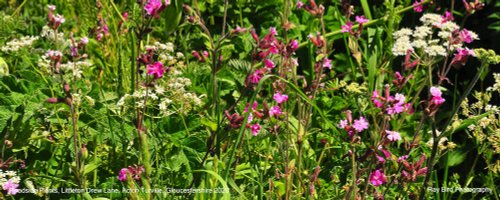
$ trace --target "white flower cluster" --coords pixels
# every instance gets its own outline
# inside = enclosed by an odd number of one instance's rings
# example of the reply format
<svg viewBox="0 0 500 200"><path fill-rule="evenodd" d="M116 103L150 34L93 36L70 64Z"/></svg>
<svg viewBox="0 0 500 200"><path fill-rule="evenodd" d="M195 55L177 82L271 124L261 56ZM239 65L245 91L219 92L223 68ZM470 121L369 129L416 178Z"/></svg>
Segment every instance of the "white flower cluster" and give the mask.
<svg viewBox="0 0 500 200"><path fill-rule="evenodd" d="M60 65L61 70L65 72L66 76L67 75L69 76L67 78L71 79L75 78L77 79L81 78L83 72L82 69L92 66L92 62L91 64L90 60L83 60L81 61L71 62L71 61L64 63Z"/></svg>
<svg viewBox="0 0 500 200"><path fill-rule="evenodd" d="M489 91L495 91L499 93L500 93L500 73L495 73L493 74L495 82L493 86L488 87L486 90Z"/></svg>
<svg viewBox="0 0 500 200"><path fill-rule="evenodd" d="M56 43L66 43L64 36L65 35L61 32L57 32L57 30L54 30L48 26L44 26L41 31L40 36L47 39L52 41Z"/></svg>
<svg viewBox="0 0 500 200"><path fill-rule="evenodd" d="M158 56L159 61L167 65L174 65L178 67L181 67L185 64L181 61L184 59L184 55L180 52L174 52L174 44L169 42L164 44L159 42L156 42L152 45L148 45L147 44L146 49L152 49Z"/></svg>
<svg viewBox="0 0 500 200"><path fill-rule="evenodd" d="M7 53L8 52L16 52L20 49L26 47L30 47L35 41L39 39L39 37L37 36L24 36L18 39L14 39L6 43L0 50Z"/></svg>
<svg viewBox="0 0 500 200"><path fill-rule="evenodd" d="M468 44L472 40L477 40L478 38L474 32L466 30L460 33L459 27L456 23L446 20L442 15L431 13L423 15L420 19L423 25L417 27L413 30L408 28L403 28L393 33L394 39L396 40L392 50L393 55L400 56L406 55L408 51L415 52L415 49L422 49L427 55L432 57L441 56L445 56L450 52L463 47L463 42L452 42L452 36L459 37L463 35L457 36L459 34L464 34L465 40ZM435 37L435 32L437 32L437 37Z"/></svg>

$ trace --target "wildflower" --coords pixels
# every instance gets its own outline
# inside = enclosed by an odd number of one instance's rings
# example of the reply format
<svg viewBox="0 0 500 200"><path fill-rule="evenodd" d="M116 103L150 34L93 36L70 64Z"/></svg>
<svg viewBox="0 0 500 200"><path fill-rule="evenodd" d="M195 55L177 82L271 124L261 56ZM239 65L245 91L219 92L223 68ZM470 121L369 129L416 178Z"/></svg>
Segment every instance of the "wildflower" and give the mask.
<svg viewBox="0 0 500 200"><path fill-rule="evenodd" d="M264 59L264 63L266 67L266 68L271 69L273 69L275 66L274 62L272 60L268 59L266 59L265 61Z"/></svg>
<svg viewBox="0 0 500 200"><path fill-rule="evenodd" d="M353 24L349 21L347 21L346 24L341 26L342 31L341 29L341 31L342 33L351 32L351 31Z"/></svg>
<svg viewBox="0 0 500 200"><path fill-rule="evenodd" d="M421 0L423 1L418 2L420 1L415 1L413 4L413 10L416 12L421 13L423 10L423 2L425 1Z"/></svg>
<svg viewBox="0 0 500 200"><path fill-rule="evenodd" d="M461 66L465 65L466 62L468 57L471 56L475 56L475 55L474 51L467 48L458 48L456 54L454 54L454 58L452 60L452 65L455 66Z"/></svg>
<svg viewBox="0 0 500 200"><path fill-rule="evenodd" d="M441 97L442 93L440 89L436 87L431 87L430 90L431 96L432 94L432 100L431 98L432 103L436 105L440 105L445 102L445 99Z"/></svg>
<svg viewBox="0 0 500 200"><path fill-rule="evenodd" d="M473 32L466 29L464 29L460 32L460 36L462 40L466 43L470 43L474 40L478 39L478 38L477 34Z"/></svg>
<svg viewBox="0 0 500 200"><path fill-rule="evenodd" d="M355 21L361 25L362 24L369 22L370 21L363 16L355 16Z"/></svg>
<svg viewBox="0 0 500 200"><path fill-rule="evenodd" d="M164 6L162 0L149 0L145 6L144 7L145 11L146 9L147 14L156 18L159 18L159 13L163 11L165 8L166 5L167 7L170 3L170 0L167 0Z"/></svg>
<svg viewBox="0 0 500 200"><path fill-rule="evenodd" d="M358 132L362 132L364 130L368 129L369 124L368 123L364 117L360 117L358 120L354 120L354 124L353 125L354 129Z"/></svg>
<svg viewBox="0 0 500 200"><path fill-rule="evenodd" d="M414 50L411 44L409 36L404 36L397 38L397 39L392 49L392 53L397 56L399 56L406 55L408 51L409 51L413 52ZM399 33L402 34L404 33Z"/></svg>
<svg viewBox="0 0 500 200"><path fill-rule="evenodd" d="M382 102L378 100L381 96L379 95L378 91L374 90L372 93L372 98L371 96L372 101L377 108L381 108L383 106L383 102Z"/></svg>
<svg viewBox="0 0 500 200"><path fill-rule="evenodd" d="M82 37L80 40L80 42L84 45L88 43L89 41L87 37Z"/></svg>
<svg viewBox="0 0 500 200"><path fill-rule="evenodd" d="M298 2L297 0L296 7L298 9L299 9L303 8L304 4L304 3L299 0Z"/></svg>
<svg viewBox="0 0 500 200"><path fill-rule="evenodd" d="M287 101L288 99L288 95L284 94L280 94L282 93L278 92L273 95L273 99L279 104L280 104Z"/></svg>
<svg viewBox="0 0 500 200"><path fill-rule="evenodd" d="M250 78L250 82L254 84L258 84L260 80L263 77L260 75L260 71L258 70L257 70L248 78Z"/></svg>
<svg viewBox="0 0 500 200"><path fill-rule="evenodd" d="M295 51L299 48L299 44L297 40L292 40L290 43L290 49L293 53Z"/></svg>
<svg viewBox="0 0 500 200"><path fill-rule="evenodd" d="M165 69L163 67L163 63L162 63L158 61L153 64L150 64L147 66L148 74L153 75L154 75L155 78L159 78L163 77L164 72L165 74Z"/></svg>
<svg viewBox="0 0 500 200"><path fill-rule="evenodd" d="M8 181L4 183L2 187L4 191L5 190L6 190L8 195L13 195L18 194L16 193L20 190L16 188L18 188L19 184L14 183L12 180L8 180Z"/></svg>
<svg viewBox="0 0 500 200"><path fill-rule="evenodd" d="M272 116L276 117L277 119L282 113L282 112L279 106L273 106L269 111L269 115Z"/></svg>
<svg viewBox="0 0 500 200"><path fill-rule="evenodd" d="M332 64L330 59L326 58L323 60L323 65L322 63L323 68L333 69L332 68Z"/></svg>
<svg viewBox="0 0 500 200"><path fill-rule="evenodd" d="M408 155L406 155L402 156L398 157L397 163L398 162L399 163L407 159L408 157Z"/></svg>
<svg viewBox="0 0 500 200"><path fill-rule="evenodd" d="M386 183L387 181L385 176L384 173L379 170L374 170L376 171L372 172L369 179L372 185L374 186L378 186Z"/></svg>
<svg viewBox="0 0 500 200"><path fill-rule="evenodd" d="M339 125L338 124L339 128L345 129L348 125L348 121L346 120L340 120Z"/></svg>
<svg viewBox="0 0 500 200"><path fill-rule="evenodd" d="M261 127L261 125L259 124L255 124L250 127L252 134L252 135L257 136L260 131Z"/></svg>
<svg viewBox="0 0 500 200"><path fill-rule="evenodd" d="M126 181L127 175L127 173L128 169L126 168L122 168L119 173L118 178L118 180L124 182L122 181Z"/></svg>
<svg viewBox="0 0 500 200"><path fill-rule="evenodd" d="M399 132L386 130L387 135L387 139L390 141L396 141L401 140L401 137Z"/></svg>
<svg viewBox="0 0 500 200"><path fill-rule="evenodd" d="M273 36L276 36L277 35L277 31L275 27L270 27L270 28L269 32L270 30L269 34Z"/></svg>
<svg viewBox="0 0 500 200"><path fill-rule="evenodd" d="M442 23L449 22L453 21L454 20L453 13L448 11L446 11L444 15L443 17L442 15L442 21L443 19Z"/></svg>

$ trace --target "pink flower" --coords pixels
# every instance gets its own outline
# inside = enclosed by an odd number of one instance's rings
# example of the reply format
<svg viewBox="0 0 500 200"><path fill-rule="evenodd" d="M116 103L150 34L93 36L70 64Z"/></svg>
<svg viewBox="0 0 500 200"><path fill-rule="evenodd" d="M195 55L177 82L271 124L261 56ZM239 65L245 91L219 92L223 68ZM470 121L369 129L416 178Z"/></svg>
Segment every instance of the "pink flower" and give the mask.
<svg viewBox="0 0 500 200"><path fill-rule="evenodd" d="M253 121L253 114L251 113L249 113L249 115L247 119L247 123L249 123Z"/></svg>
<svg viewBox="0 0 500 200"><path fill-rule="evenodd" d="M346 24L341 26L341 30L342 28L341 32L343 33L350 32L352 28L353 24L349 21L347 21Z"/></svg>
<svg viewBox="0 0 500 200"><path fill-rule="evenodd" d="M354 120L353 128L358 132L362 132L364 130L368 129L369 124L368 123L364 117L360 117L358 120Z"/></svg>
<svg viewBox="0 0 500 200"><path fill-rule="evenodd" d="M346 120L340 120L339 125L338 124L339 128L345 129L348 125L348 121Z"/></svg>
<svg viewBox="0 0 500 200"><path fill-rule="evenodd" d="M390 141L396 141L401 140L401 137L399 132L386 130L387 135L387 139Z"/></svg>
<svg viewBox="0 0 500 200"><path fill-rule="evenodd" d="M475 55L474 51L467 48L467 47L465 48L457 48L457 52L458 53L454 54L454 57L452 61L452 65L456 66L465 65L466 62L468 57L471 56L475 56Z"/></svg>
<svg viewBox="0 0 500 200"><path fill-rule="evenodd" d="M275 27L270 27L270 33L268 33L274 36L278 35L277 34L277 31Z"/></svg>
<svg viewBox="0 0 500 200"><path fill-rule="evenodd" d="M273 106L269 111L269 115L272 116L276 117L277 119L282 113L282 112L279 106Z"/></svg>
<svg viewBox="0 0 500 200"><path fill-rule="evenodd" d="M439 88L435 87L431 87L430 90L430 92L432 96L431 103L433 103L435 105L440 105L445 102L445 99L441 97L442 93L441 90Z"/></svg>
<svg viewBox="0 0 500 200"><path fill-rule="evenodd" d="M252 135L257 136L260 131L261 127L260 124L255 124L250 127L251 129Z"/></svg>
<svg viewBox="0 0 500 200"><path fill-rule="evenodd" d="M476 35L473 33L467 30L468 29L464 29L460 32L460 36L465 43L471 43L472 41L476 39Z"/></svg>
<svg viewBox="0 0 500 200"><path fill-rule="evenodd" d="M126 181L127 177L127 175L128 169L126 168L122 168L119 173L118 178L118 180L124 182L122 181Z"/></svg>
<svg viewBox="0 0 500 200"><path fill-rule="evenodd" d="M290 44L290 48L292 52L296 51L299 47L299 44L297 40L292 40Z"/></svg>
<svg viewBox="0 0 500 200"><path fill-rule="evenodd" d="M430 90L431 95L435 97L437 96L441 97L442 93L440 89L436 87L431 87Z"/></svg>
<svg viewBox="0 0 500 200"><path fill-rule="evenodd" d="M380 97L379 93L377 93L379 92L375 90L372 92L372 96L371 98L374 104L377 108L381 108L383 105L383 103L377 99L381 98Z"/></svg>
<svg viewBox="0 0 500 200"><path fill-rule="evenodd" d="M248 78L250 78L250 82L254 84L258 84L261 78L262 78L260 74L259 70L257 70Z"/></svg>
<svg viewBox="0 0 500 200"><path fill-rule="evenodd" d="M296 5L296 8L299 9L303 8L304 4L304 3L299 0Z"/></svg>
<svg viewBox="0 0 500 200"><path fill-rule="evenodd" d="M415 1L413 4L414 8L413 6L414 11L419 13L423 11L423 7L422 2L423 0L422 1L418 2L420 1Z"/></svg>
<svg viewBox="0 0 500 200"><path fill-rule="evenodd" d="M451 12L447 11L446 11L444 16L442 16L442 23L444 23L448 21L453 21L454 19L453 14Z"/></svg>
<svg viewBox="0 0 500 200"><path fill-rule="evenodd" d="M377 171L372 172L369 179L372 185L377 186L384 184L387 182L386 178L384 174L384 173L379 170L375 170Z"/></svg>
<svg viewBox="0 0 500 200"><path fill-rule="evenodd" d="M273 99L279 104L280 104L287 101L288 99L288 95L284 94L283 95L279 92L278 92L273 95Z"/></svg>
<svg viewBox="0 0 500 200"><path fill-rule="evenodd" d="M161 78L165 72L165 68L164 70L163 65L161 62L158 61L153 64L150 64L147 66L148 74L153 75L154 75L155 78Z"/></svg>
<svg viewBox="0 0 500 200"><path fill-rule="evenodd" d="M356 22L360 24L363 24L368 22L370 21L363 16L356 16L355 19Z"/></svg>
<svg viewBox="0 0 500 200"><path fill-rule="evenodd" d="M326 58L323 60L323 68L333 69L332 68L332 64L330 59Z"/></svg>
<svg viewBox="0 0 500 200"><path fill-rule="evenodd" d="M149 0L145 6L144 7L145 11L146 9L147 14L156 18L159 18L159 13L165 8L163 5L162 0ZM170 2L171 1L167 0L166 5L170 4Z"/></svg>
<svg viewBox="0 0 500 200"><path fill-rule="evenodd" d="M403 155L405 156L400 156L397 161L398 163L403 161L407 159L408 157L408 155Z"/></svg>
<svg viewBox="0 0 500 200"><path fill-rule="evenodd" d="M268 59L267 59L263 61L265 62L264 63L266 67L266 68L273 69L275 66L274 62L272 60Z"/></svg>
<svg viewBox="0 0 500 200"><path fill-rule="evenodd" d="M19 185L14 183L14 182L11 181L13 180L8 180L8 181L4 183L2 187L4 191L5 190L6 190L8 195L13 195L18 194L16 193L20 190L18 189L17 189Z"/></svg>
<svg viewBox="0 0 500 200"><path fill-rule="evenodd" d="M86 45L89 41L87 37L82 37L80 40L81 43L85 45L85 43Z"/></svg>

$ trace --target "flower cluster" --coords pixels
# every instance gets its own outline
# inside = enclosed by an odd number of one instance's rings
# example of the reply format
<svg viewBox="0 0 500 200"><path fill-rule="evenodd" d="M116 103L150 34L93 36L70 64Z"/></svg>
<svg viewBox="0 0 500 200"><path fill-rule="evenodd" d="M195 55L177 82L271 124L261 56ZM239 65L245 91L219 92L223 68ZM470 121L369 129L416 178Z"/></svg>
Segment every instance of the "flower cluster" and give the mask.
<svg viewBox="0 0 500 200"><path fill-rule="evenodd" d="M144 7L145 12L146 10L147 15L152 16L155 18L159 18L160 17L159 15L169 4L170 6L170 0L165 0L165 3L163 3L163 0L149 0Z"/></svg>
<svg viewBox="0 0 500 200"><path fill-rule="evenodd" d="M20 181L20 179L15 171L6 171L0 170L0 185L1 185L3 190L7 192L8 195L14 195L18 193L19 189L18 189Z"/></svg>
<svg viewBox="0 0 500 200"><path fill-rule="evenodd" d="M129 174L134 180L139 181L140 181L140 177L143 172L145 171L144 166L140 166L134 165L135 166L130 166L126 168L122 168L119 173L118 178L118 180L123 182L127 180L127 174Z"/></svg>
<svg viewBox="0 0 500 200"><path fill-rule="evenodd" d="M355 32L352 28L354 24L350 21L347 21L346 24L341 26L341 32L344 33L349 33L354 36L358 37L360 36L362 31L363 25L364 24L369 22L370 21L363 16L355 16L355 22L359 23L358 30Z"/></svg>
<svg viewBox="0 0 500 200"><path fill-rule="evenodd" d="M274 70L275 64L272 60L271 55L281 55L286 58L291 57L299 47L298 40L292 40L287 43L289 44L284 43L276 39L277 33L276 27L270 27L268 35L267 33L261 40L253 28L251 31L251 34L253 38L257 45L257 50L253 57L257 60L263 62L264 66L263 68L257 69L247 77L246 81L246 85L254 84L258 84L260 80L266 73L270 73L273 68Z"/></svg>
<svg viewBox="0 0 500 200"><path fill-rule="evenodd" d="M445 15L441 15L432 13L425 14L419 19L424 25L416 27L415 30L407 28L401 29L393 33L393 35L396 41L392 49L392 53L397 56L406 55L408 51L412 52L416 52L415 49L422 49L429 57L444 56L456 50L464 50L463 43L470 43L478 38L477 34L466 29L459 30L461 29L457 24L453 22L453 17L448 11ZM471 53L467 51L462 51L460 55L464 57L463 53ZM437 31L437 38L433 37Z"/></svg>
<svg viewBox="0 0 500 200"><path fill-rule="evenodd" d="M373 103L377 108L381 108L385 110L387 114L391 115L398 114L403 112L407 112L411 114L413 111L410 103L405 103L406 99L406 97L402 94L398 93L394 96L390 95L390 92L389 85L386 85L385 88L384 96L381 96L379 92L377 90L373 90L371 99Z"/></svg>
<svg viewBox="0 0 500 200"><path fill-rule="evenodd" d="M48 26L54 30L57 30L60 26L61 24L65 22L65 18L62 16L58 14L55 14L54 16L54 11L56 10L56 6L52 5L48 5L49 10L48 17Z"/></svg>
<svg viewBox="0 0 500 200"><path fill-rule="evenodd" d="M361 116L360 118L353 121L352 117L352 113L349 109L346 113L347 119L341 120L340 121L338 127L343 129L348 132L349 136L349 137L353 137L355 133L359 133L369 128L369 124L365 118Z"/></svg>
<svg viewBox="0 0 500 200"><path fill-rule="evenodd" d="M35 41L36 41L40 38L37 36L24 36L18 39L14 39L8 42L3 46L1 47L0 51L7 52L5 53L11 52L15 52L19 51L19 49L27 47L31 47Z"/></svg>

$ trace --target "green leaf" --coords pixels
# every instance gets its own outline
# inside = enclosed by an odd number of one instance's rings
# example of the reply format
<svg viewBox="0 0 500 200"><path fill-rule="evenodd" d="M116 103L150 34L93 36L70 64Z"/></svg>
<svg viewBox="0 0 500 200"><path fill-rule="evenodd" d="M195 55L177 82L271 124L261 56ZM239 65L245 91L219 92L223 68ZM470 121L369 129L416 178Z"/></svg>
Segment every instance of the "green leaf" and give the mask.
<svg viewBox="0 0 500 200"><path fill-rule="evenodd" d="M457 151L453 151L449 152L448 160L447 165L448 166L450 167L455 166L461 164L465 159L467 154L466 152L455 150Z"/></svg>
<svg viewBox="0 0 500 200"><path fill-rule="evenodd" d="M207 127L212 131L216 131L217 129L217 124L213 121L209 120L211 119L206 118L202 118L201 120L201 124L206 126Z"/></svg>
<svg viewBox="0 0 500 200"><path fill-rule="evenodd" d="M7 64L3 58L1 56L0 59L0 77L4 76L8 76L9 74L9 69Z"/></svg>

